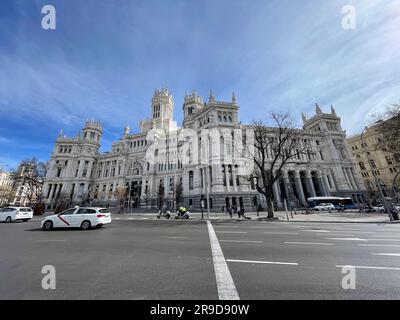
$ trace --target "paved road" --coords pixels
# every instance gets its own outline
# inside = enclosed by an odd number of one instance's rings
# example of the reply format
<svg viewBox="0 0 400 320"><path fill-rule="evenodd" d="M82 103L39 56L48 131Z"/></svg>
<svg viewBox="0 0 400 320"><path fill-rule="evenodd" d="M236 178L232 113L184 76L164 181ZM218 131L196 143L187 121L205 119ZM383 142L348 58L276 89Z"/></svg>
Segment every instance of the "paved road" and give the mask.
<svg viewBox="0 0 400 320"><path fill-rule="evenodd" d="M169 221L124 217L101 229L89 231L67 230L44 232L38 229L38 221L30 221L26 223L0 224L0 299L97 299L218 299L224 288L229 288L227 295L234 293L242 299L400 299L400 225L376 224L336 224L239 221L212 221L209 227L205 221ZM57 290L43 290L41 286L43 264L55 266L57 273ZM356 266L356 290L342 290L342 265ZM216 236L210 245L210 234L214 232Z"/></svg>

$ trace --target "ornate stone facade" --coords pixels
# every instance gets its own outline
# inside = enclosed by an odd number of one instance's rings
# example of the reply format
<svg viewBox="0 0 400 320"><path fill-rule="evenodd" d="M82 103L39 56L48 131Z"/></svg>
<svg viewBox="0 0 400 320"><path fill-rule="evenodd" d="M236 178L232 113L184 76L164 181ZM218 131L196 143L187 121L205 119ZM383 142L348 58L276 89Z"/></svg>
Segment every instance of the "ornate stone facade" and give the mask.
<svg viewBox="0 0 400 320"><path fill-rule="evenodd" d="M166 206L174 207L174 188L180 180L183 186L183 196L185 204L192 209L200 209L200 199L209 193L209 203L211 211L219 211L229 205L244 206L247 211L252 210L259 204L265 206L262 198L256 191L247 177L240 173L240 163L225 156L234 153L235 131L242 131L250 127L239 123L238 113L239 109L234 93L230 102L217 101L211 91L207 103L195 92L185 96L183 104L184 119L182 128L178 128L172 117L174 104L172 96L167 89L155 90L151 107L151 119L140 121L140 133L132 134L127 126L120 140L113 143L111 152L99 153L102 126L98 122L87 121L82 133L73 138L64 137L61 131L58 137L49 164L47 176L45 180L44 193L48 209L53 209L58 198L68 199L73 203L89 202L104 205L116 206L115 189L122 187L127 188L127 201L129 206L138 207L157 206L160 183L164 185ZM306 199L311 196L326 195L351 196L357 201L363 201L364 186L356 171L346 139L346 133L341 129L340 119L333 108L330 113L324 113L317 104L315 115L308 120L303 114L303 122L304 139L310 139L311 148L297 164L286 167L280 182L274 185L274 205L282 209L284 199L289 199L293 206L306 205ZM186 142L191 133L198 136L196 146ZM215 140L207 130L219 132ZM150 160L150 156L158 158L156 162Z"/></svg>

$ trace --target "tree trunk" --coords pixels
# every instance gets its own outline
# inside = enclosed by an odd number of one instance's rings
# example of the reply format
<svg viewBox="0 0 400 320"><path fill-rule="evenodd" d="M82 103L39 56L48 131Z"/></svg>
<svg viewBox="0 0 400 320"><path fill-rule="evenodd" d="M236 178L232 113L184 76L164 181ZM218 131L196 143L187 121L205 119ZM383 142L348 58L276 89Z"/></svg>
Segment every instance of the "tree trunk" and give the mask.
<svg viewBox="0 0 400 320"><path fill-rule="evenodd" d="M268 214L268 218L273 218L274 216L272 200L272 198L271 194L267 194L266 197L267 206Z"/></svg>

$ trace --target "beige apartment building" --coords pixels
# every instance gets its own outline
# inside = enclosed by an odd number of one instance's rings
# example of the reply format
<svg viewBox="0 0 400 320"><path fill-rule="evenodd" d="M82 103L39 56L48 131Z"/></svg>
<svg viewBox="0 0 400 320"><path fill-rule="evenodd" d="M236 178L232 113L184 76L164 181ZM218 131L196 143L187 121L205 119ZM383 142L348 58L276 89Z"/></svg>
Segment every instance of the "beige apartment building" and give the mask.
<svg viewBox="0 0 400 320"><path fill-rule="evenodd" d="M13 180L9 172L0 172L0 207L3 206L7 205L10 201L12 197L13 193Z"/></svg>
<svg viewBox="0 0 400 320"><path fill-rule="evenodd" d="M377 146L381 135L378 131L380 123L377 124L366 129L363 135L364 147L362 144L361 134L348 138L348 143L350 147L360 175L364 181L365 186L372 198L377 194L378 190L376 185L374 176L376 176L386 196L393 196L393 180L400 171L400 154L396 154L389 152L383 150ZM367 152L371 160L371 166L368 162ZM399 180L397 180L397 187L400 186Z"/></svg>

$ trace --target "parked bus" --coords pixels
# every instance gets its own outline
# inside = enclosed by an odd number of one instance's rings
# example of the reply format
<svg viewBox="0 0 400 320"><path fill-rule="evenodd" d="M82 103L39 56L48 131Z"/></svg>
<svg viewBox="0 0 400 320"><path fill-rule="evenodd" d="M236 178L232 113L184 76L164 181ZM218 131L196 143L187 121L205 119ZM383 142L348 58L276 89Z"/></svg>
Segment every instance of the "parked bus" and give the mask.
<svg viewBox="0 0 400 320"><path fill-rule="evenodd" d="M354 203L352 198L332 197L334 196L330 197L312 197L307 199L309 207L312 208L322 203L330 203L334 205L336 210L337 210L341 209L340 204L343 206L342 209L356 209L358 208Z"/></svg>

